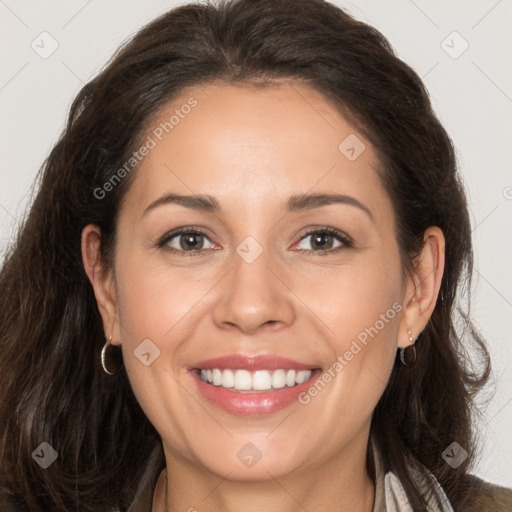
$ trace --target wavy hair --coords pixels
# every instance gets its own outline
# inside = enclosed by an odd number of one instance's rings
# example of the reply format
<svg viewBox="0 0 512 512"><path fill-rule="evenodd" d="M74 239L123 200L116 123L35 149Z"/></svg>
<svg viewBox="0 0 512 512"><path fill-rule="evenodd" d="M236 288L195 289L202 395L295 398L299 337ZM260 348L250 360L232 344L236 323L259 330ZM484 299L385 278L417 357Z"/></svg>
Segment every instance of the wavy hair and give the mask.
<svg viewBox="0 0 512 512"><path fill-rule="evenodd" d="M137 403L124 370L111 378L101 370L99 356L104 340L101 317L81 259L81 231L92 222L101 228L101 258L112 265L118 211L136 169L103 198L93 192L108 182L139 145L149 121L186 87L214 82L264 87L283 79L308 85L323 94L370 140L379 155L381 179L395 209L396 234L405 268L410 268L422 247L424 230L430 226L442 228L446 241L446 266L436 307L418 345L417 365L409 369L396 363L386 389L373 414L370 437L379 445L388 468L399 475L415 512L425 510L427 497L410 476L407 462L412 456L435 475L455 508L466 501L468 473L475 449L472 421L474 394L488 379L490 368L488 352L466 313L459 309L458 293L469 295L472 266L471 230L466 199L457 168L453 144L432 109L427 91L417 74L396 56L388 41L378 31L324 0L236 0L185 5L172 9L144 27L116 52L99 74L82 88L72 105L65 129L38 174L37 192L14 243L4 257L0 275L0 478L3 486L25 511L106 511L118 506L121 511L131 503L146 461L161 439ZM455 440L471 455L456 471L445 464L440 454ZM58 460L44 471L31 458L32 451L45 440L58 452Z"/></svg>

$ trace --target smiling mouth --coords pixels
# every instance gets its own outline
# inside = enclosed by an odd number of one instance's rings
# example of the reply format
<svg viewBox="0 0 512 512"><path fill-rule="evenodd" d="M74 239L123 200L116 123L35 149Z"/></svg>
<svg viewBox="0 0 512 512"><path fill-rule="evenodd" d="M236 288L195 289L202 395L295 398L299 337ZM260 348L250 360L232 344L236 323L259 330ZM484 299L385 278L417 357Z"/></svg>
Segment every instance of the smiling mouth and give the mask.
<svg viewBox="0 0 512 512"><path fill-rule="evenodd" d="M242 392L252 392L278 390L285 388L291 388L309 380L317 368L313 368L309 370L282 369L266 370L257 370L251 371L243 369L227 369L214 368L210 369L197 369L196 371L202 381L213 386L220 387L234 391Z"/></svg>

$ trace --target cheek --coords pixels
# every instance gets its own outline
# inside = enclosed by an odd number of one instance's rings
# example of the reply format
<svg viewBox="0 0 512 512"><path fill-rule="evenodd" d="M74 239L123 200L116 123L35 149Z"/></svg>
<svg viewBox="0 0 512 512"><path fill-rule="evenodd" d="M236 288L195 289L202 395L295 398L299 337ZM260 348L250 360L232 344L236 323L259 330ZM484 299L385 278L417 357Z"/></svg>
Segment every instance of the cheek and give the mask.
<svg viewBox="0 0 512 512"><path fill-rule="evenodd" d="M187 317L194 307L198 305L208 289L206 284L210 282L205 272L196 272L180 268L170 268L164 264L149 266L150 258L145 261L135 258L120 267L117 285L118 306L120 319L123 329L123 341L132 344L145 338L153 338L162 342L173 338L172 333Z"/></svg>
<svg viewBox="0 0 512 512"><path fill-rule="evenodd" d="M119 259L116 266L116 288L123 355L126 369L139 402L149 417L156 418L162 413L160 404L169 403L170 397L165 390L177 388L176 378L186 365L190 363L189 342L203 310L205 295L215 282L213 275L184 268L172 268L167 264L151 264L151 258L136 253ZM171 402L179 402L183 397L173 394Z"/></svg>
<svg viewBox="0 0 512 512"><path fill-rule="evenodd" d="M339 354L352 340L359 338L364 343L365 334L372 337L394 337L400 315L403 291L402 274L400 261L391 249L387 258L371 253L357 258L345 265L326 267L309 270L307 276L304 274L293 283L293 289L297 296L301 297L310 309L328 328L330 342Z"/></svg>
<svg viewBox="0 0 512 512"><path fill-rule="evenodd" d="M302 290L305 301L327 326L325 340L329 345L331 361L325 379L332 383L332 397L340 400L338 406L344 413L351 414L357 410L360 418L370 413L383 392L394 363L397 349L396 344L402 311L402 273L400 261L394 251L390 249L388 258L377 257L371 254L350 267L326 270L323 277L319 275L316 287Z"/></svg>
<svg viewBox="0 0 512 512"><path fill-rule="evenodd" d="M148 259L127 259L120 261L117 271L117 295L124 363L130 383L139 404L149 419L159 432L165 432L167 438L173 440L173 445L182 449L182 442L187 436L181 421L169 421L169 418L181 417L179 411L190 410L190 397L179 382L181 377L178 372L183 371L183 352L190 328L190 312L193 305L201 299L202 293L177 271L171 271L162 267L148 265Z"/></svg>
<svg viewBox="0 0 512 512"><path fill-rule="evenodd" d="M329 324L333 332L326 338L331 354L330 361L320 377L298 400L307 408L308 421L321 417L324 424L329 425L324 436L331 436L334 444L342 445L350 440L352 436L368 427L373 412L386 387L396 356L396 341L402 305L397 301L393 302L392 294L387 290L379 294L373 293L369 301L367 292L362 291L343 298L338 303L337 312L333 313ZM334 433L331 425L338 425Z"/></svg>

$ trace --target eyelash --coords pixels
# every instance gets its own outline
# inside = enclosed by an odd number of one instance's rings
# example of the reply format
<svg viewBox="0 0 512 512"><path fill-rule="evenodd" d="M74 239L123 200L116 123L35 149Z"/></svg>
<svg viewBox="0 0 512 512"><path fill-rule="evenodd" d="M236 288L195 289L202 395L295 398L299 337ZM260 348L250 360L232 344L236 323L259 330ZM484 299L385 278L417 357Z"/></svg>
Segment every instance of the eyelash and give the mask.
<svg viewBox="0 0 512 512"><path fill-rule="evenodd" d="M165 247L170 241L178 236L189 234L196 234L201 235L209 239L207 234L199 227L191 226L173 231L163 236L157 244L157 248L162 248L172 253L185 257L190 257L201 256L207 249L196 249L189 251L181 250L169 247ZM334 228L329 227L313 228L300 237L299 243L310 235L319 233L333 235L343 244L333 249L315 251L308 249L298 249L297 252L302 253L313 253L324 256L337 253L341 250L348 248L353 247L353 241L348 235Z"/></svg>

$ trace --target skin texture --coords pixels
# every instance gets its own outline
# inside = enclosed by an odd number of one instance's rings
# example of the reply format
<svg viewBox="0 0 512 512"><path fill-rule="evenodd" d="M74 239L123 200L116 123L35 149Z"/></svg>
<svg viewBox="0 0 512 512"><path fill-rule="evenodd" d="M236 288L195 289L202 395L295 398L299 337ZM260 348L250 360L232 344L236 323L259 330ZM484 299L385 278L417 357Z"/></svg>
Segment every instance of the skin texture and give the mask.
<svg viewBox="0 0 512 512"><path fill-rule="evenodd" d="M168 470L161 475L153 505L153 511L199 510L295 511L303 507L309 511L372 511L375 487L366 472L365 459L372 411L383 392L393 366L397 349L410 344L408 330L415 339L428 321L436 301L444 265L444 238L439 228L431 227L425 233L425 246L411 275L404 271L396 239L393 207L376 171L379 163L372 147L321 94L297 83L281 83L261 89L218 84L186 90L160 111L156 126L192 95L199 103L142 161L120 211L114 266L106 269L98 255L101 232L95 225L86 226L81 237L84 265L95 292L107 337L122 347L125 367L139 403L162 437ZM231 354L276 354L327 370L365 328L373 326L396 303L402 308L306 406L296 403L276 413L254 418L233 416L204 400L187 369L203 359ZM290 195L304 193L339 193L355 198L369 209L372 215L350 204L333 204L303 211L285 213L284 206ZM161 205L142 215L148 204L168 193L214 195L221 207L219 214L198 211L175 204ZM207 237L198 240L201 255L173 254L168 248L180 249L180 235L159 249L158 241L173 228L201 226ZM325 249L314 245L314 235L301 239L309 229L336 228L352 238L354 244L328 254L341 244L335 237ZM160 350L160 356L148 367L133 355L137 346L148 337ZM340 142L354 132L366 147L353 163L338 149ZM248 235L254 238L264 251L249 264L235 250ZM249 441L259 449L262 458L250 469L240 462L236 453Z"/></svg>

